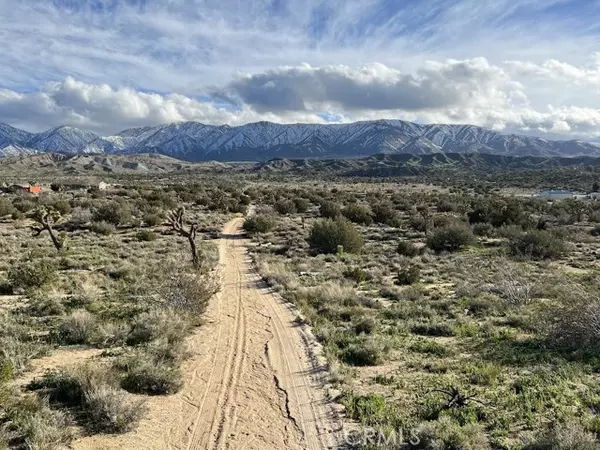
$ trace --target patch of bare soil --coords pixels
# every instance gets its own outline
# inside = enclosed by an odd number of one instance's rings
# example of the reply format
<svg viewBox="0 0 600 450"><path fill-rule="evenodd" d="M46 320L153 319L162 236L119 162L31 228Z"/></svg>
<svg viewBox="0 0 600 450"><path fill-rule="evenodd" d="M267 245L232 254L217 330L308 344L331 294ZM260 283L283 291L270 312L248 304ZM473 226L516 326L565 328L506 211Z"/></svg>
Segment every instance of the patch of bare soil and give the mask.
<svg viewBox="0 0 600 450"><path fill-rule="evenodd" d="M248 242L241 232L242 219L234 219L225 226L219 245L223 289L212 301L207 314L207 321L187 342L193 355L183 366L186 382L179 394L168 397L153 397L148 400L149 412L134 432L119 436L96 436L79 439L72 447L79 450L102 449L175 449L196 450L229 448L234 449L317 449L336 448L339 442L339 429L332 406L326 399L323 387L325 374L313 351L314 343L306 330L294 323L294 314L278 297L261 284L246 253Z"/></svg>

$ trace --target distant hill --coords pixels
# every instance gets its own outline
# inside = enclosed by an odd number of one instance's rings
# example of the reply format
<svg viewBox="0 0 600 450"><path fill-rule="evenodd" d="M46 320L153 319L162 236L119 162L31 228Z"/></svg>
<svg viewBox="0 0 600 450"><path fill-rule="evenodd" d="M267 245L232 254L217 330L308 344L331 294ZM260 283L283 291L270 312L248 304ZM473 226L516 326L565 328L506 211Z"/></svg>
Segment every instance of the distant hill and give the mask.
<svg viewBox="0 0 600 450"><path fill-rule="evenodd" d="M75 175L110 174L143 174L184 172L201 168L212 169L225 169L230 166L219 162L198 164L192 164L173 158L156 154L146 154L124 155L120 154L102 155L92 155L82 154L68 155L56 153L46 153L22 157L9 157L0 159L0 172L12 174L19 173L27 173L46 174L57 173Z"/></svg>
<svg viewBox="0 0 600 450"><path fill-rule="evenodd" d="M156 153L191 162L210 161L253 161L260 162L276 158L358 158L383 153L393 155L428 155L456 153L551 157L600 156L600 146L578 140L554 141L534 137L500 133L473 125L424 125L398 120L377 120L344 124L280 124L261 122L234 127L226 125L215 126L192 122L186 122L125 130L113 136L103 137L76 127L62 126L37 134L28 133L5 124L0 124L0 157L6 157L50 152L68 154L127 154Z"/></svg>
<svg viewBox="0 0 600 450"><path fill-rule="evenodd" d="M450 153L446 154L415 155L403 154L380 154L358 159L283 159L279 158L256 164L252 170L258 172L267 173L320 174L324 176L328 173L339 175L369 177L385 177L418 175L434 169L450 170L455 169L468 169L472 171L491 172L510 170L529 170L568 167L600 167L600 158L588 157L557 158L547 157L534 157L530 156L522 157L482 154Z"/></svg>

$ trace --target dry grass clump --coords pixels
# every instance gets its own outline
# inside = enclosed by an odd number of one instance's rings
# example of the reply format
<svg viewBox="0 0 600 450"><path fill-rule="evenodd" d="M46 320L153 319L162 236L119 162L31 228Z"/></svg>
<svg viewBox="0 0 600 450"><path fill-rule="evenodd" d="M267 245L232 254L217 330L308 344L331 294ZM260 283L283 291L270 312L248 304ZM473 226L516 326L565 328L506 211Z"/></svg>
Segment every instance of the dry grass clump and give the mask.
<svg viewBox="0 0 600 450"><path fill-rule="evenodd" d="M130 333L127 338L127 345L137 345L150 342L160 338L166 339L170 342L178 342L183 340L187 334L190 324L179 314L169 309L153 309L149 311L142 313L133 320Z"/></svg>
<svg viewBox="0 0 600 450"><path fill-rule="evenodd" d="M92 432L123 433L133 428L144 413L144 401L133 401L128 399L126 393L117 387L118 380L113 372L109 368L87 364L78 366L72 369L59 372L51 372L45 375L43 379L32 382L30 388L48 396L51 402L57 405L77 409L75 417L79 423Z"/></svg>

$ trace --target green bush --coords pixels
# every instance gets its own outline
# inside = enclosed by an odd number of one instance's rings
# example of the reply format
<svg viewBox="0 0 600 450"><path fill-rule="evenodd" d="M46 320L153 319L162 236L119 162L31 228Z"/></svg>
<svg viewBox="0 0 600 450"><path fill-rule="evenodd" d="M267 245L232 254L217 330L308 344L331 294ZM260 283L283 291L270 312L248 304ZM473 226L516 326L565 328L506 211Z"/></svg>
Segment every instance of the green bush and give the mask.
<svg viewBox="0 0 600 450"><path fill-rule="evenodd" d="M566 423L555 423L550 426L549 429L540 433L535 442L525 445L524 450L600 450L600 445L597 441L593 433L585 430L579 423L572 422Z"/></svg>
<svg viewBox="0 0 600 450"><path fill-rule="evenodd" d="M0 217L2 217L12 215L15 210L15 209L13 205L8 199L4 198L0 198Z"/></svg>
<svg viewBox="0 0 600 450"><path fill-rule="evenodd" d="M441 417L440 420L423 423L414 430L414 434L418 439L418 443L414 444L410 444L410 449L419 450L439 450L443 449L462 450L489 450L492 448L488 440L482 427L477 424L469 424L462 426L455 422L450 417Z"/></svg>
<svg viewBox="0 0 600 450"><path fill-rule="evenodd" d="M367 207L359 205L353 204L355 205L350 205L343 209L342 213L346 218L355 223L364 225L368 226L373 223L373 219L370 211Z"/></svg>
<svg viewBox="0 0 600 450"><path fill-rule="evenodd" d="M157 236L155 232L151 230L139 230L136 234L136 239L139 241L144 241L148 242L153 241L157 239Z"/></svg>
<svg viewBox="0 0 600 450"><path fill-rule="evenodd" d="M159 294L164 306L171 310L185 314L189 321L194 321L198 320L207 307L210 300L220 287L218 280L210 274L187 273L181 270L174 269L167 272L158 289Z"/></svg>
<svg viewBox="0 0 600 450"><path fill-rule="evenodd" d="M510 238L509 243L509 253L513 256L519 258L529 258L537 260L552 259L562 256L566 251L566 245L562 238L556 234L550 231L540 230L535 230L516 235Z"/></svg>
<svg viewBox="0 0 600 450"><path fill-rule="evenodd" d="M65 344L87 344L91 342L96 329L97 322L95 316L85 310L75 310L68 316L64 318L58 329L58 337L60 341Z"/></svg>
<svg viewBox="0 0 600 450"><path fill-rule="evenodd" d="M91 229L94 233L102 235L108 235L112 234L116 231L116 227L112 224L108 222L102 221L96 221L91 223Z"/></svg>
<svg viewBox="0 0 600 450"><path fill-rule="evenodd" d="M113 373L107 368L85 365L81 365L68 372L51 372L46 374L42 380L32 382L29 387L35 390L42 390L51 401L60 404L79 409L83 413L77 415L83 426L93 432L120 433L128 431L134 427L144 413L143 401L129 401L126 397L126 393L115 386L117 380Z"/></svg>
<svg viewBox="0 0 600 450"><path fill-rule="evenodd" d="M416 265L411 264L400 268L394 278L394 283L402 286L407 285L411 285L419 281L420 277L420 268Z"/></svg>
<svg viewBox="0 0 600 450"><path fill-rule="evenodd" d="M335 220L328 219L316 222L311 229L308 241L311 248L320 253L337 253L339 247L343 247L343 252L358 253L361 249L364 242L362 235L351 223L344 219L339 218Z"/></svg>
<svg viewBox="0 0 600 450"><path fill-rule="evenodd" d="M65 215L71 212L71 206L69 202L65 199L57 199L51 203L51 207L58 211L61 215Z"/></svg>
<svg viewBox="0 0 600 450"><path fill-rule="evenodd" d="M96 209L93 214L93 220L97 222L107 222L115 226L124 225L131 221L132 217L132 213L130 205L123 201L111 201L113 202L105 203Z"/></svg>
<svg viewBox="0 0 600 450"><path fill-rule="evenodd" d="M150 342L159 338L164 338L171 342L182 341L186 335L190 325L178 314L170 310L155 309L141 314L134 319L131 330L127 339L128 345L137 345Z"/></svg>
<svg viewBox="0 0 600 450"><path fill-rule="evenodd" d="M293 200L295 207L296 211L299 213L306 213L310 205L310 201L308 199L304 198L296 198Z"/></svg>
<svg viewBox="0 0 600 450"><path fill-rule="evenodd" d="M443 228L436 229L427 239L427 246L436 252L453 252L458 251L470 245L474 242L474 238L469 228L465 226L456 224Z"/></svg>
<svg viewBox="0 0 600 450"><path fill-rule="evenodd" d="M8 280L13 289L23 289L40 288L56 279L57 275L57 267L55 263L49 260L43 259L19 262L12 265L8 272Z"/></svg>
<svg viewBox="0 0 600 450"><path fill-rule="evenodd" d="M373 218L376 223L381 223L386 224L392 226L397 226L399 221L399 217L396 210L391 202L381 202L373 205L372 210Z"/></svg>
<svg viewBox="0 0 600 450"><path fill-rule="evenodd" d="M178 392L183 384L183 378L180 369L161 361L139 355L132 357L126 367L126 373L122 381L121 386L126 390L133 393L138 393L152 395L169 395Z"/></svg>
<svg viewBox="0 0 600 450"><path fill-rule="evenodd" d="M337 203L329 201L323 201L320 205L319 209L319 213L321 217L335 219L342 215L340 206Z"/></svg>
<svg viewBox="0 0 600 450"><path fill-rule="evenodd" d="M413 257L417 256L422 253L422 249L418 247L412 243L408 241L400 241L397 246L397 253L401 255L409 257Z"/></svg>
<svg viewBox="0 0 600 450"><path fill-rule="evenodd" d="M279 200L273 205L275 210L280 214L283 215L287 215L292 214L296 212L296 208L294 203L290 200Z"/></svg>
<svg viewBox="0 0 600 450"><path fill-rule="evenodd" d="M356 342L350 344L341 351L341 360L350 365L357 366L374 366L382 363L387 349L381 344L371 338L366 339L362 339Z"/></svg>
<svg viewBox="0 0 600 450"><path fill-rule="evenodd" d="M163 217L161 215L153 213L149 213L144 215L142 220L146 225L147 226L151 227L160 225L163 221Z"/></svg>
<svg viewBox="0 0 600 450"><path fill-rule="evenodd" d="M247 232L252 234L257 233L266 233L272 230L276 226L275 220L272 216L266 215L255 215L246 218L243 225L243 229Z"/></svg>

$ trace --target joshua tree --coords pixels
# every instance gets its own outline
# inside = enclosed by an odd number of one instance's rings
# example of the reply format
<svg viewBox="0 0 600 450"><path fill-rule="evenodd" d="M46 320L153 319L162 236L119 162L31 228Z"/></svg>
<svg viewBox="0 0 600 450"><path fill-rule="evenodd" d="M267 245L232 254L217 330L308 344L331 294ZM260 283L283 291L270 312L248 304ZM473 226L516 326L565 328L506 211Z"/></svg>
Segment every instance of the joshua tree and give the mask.
<svg viewBox="0 0 600 450"><path fill-rule="evenodd" d="M201 268L202 263L202 259L197 247L196 240L198 225L197 223L190 224L188 231L184 227L183 218L185 211L185 207L179 207L178 209L170 212L168 218L170 224L173 230L188 239L192 256L192 263L197 268Z"/></svg>
<svg viewBox="0 0 600 450"><path fill-rule="evenodd" d="M62 218L60 212L53 208L48 206L37 209L34 213L33 218L39 226L32 227L33 235L38 237L43 231L48 231L53 244L58 251L62 250L64 248L65 240L64 234L57 236L53 226Z"/></svg>

